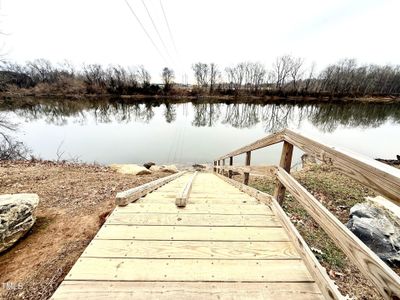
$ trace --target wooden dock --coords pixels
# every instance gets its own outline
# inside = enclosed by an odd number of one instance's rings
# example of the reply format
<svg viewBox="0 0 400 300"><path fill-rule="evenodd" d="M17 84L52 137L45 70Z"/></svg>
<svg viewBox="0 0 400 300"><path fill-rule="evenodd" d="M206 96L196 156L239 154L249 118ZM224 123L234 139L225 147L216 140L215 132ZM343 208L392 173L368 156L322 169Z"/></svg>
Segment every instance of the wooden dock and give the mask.
<svg viewBox="0 0 400 300"><path fill-rule="evenodd" d="M400 277L343 224L290 174L292 155L295 147L333 167L382 195L396 205L400 205L400 171L371 159L351 152L326 145L289 130L285 129L222 156L214 161L213 173L177 173L117 194L116 202L117 206L53 295L53 299L275 299L345 299L319 262L282 208L286 192L290 193L371 283L384 299L400 299ZM279 166L251 166L251 151L271 146L282 142L282 152ZM273 196L248 186L250 175L274 177L276 183ZM234 158L245 154L245 166L233 165ZM243 182L232 180L233 171L242 175ZM224 163L229 158L229 165Z"/></svg>
<svg viewBox="0 0 400 300"><path fill-rule="evenodd" d="M320 291L278 218L268 206L238 189L211 173L201 173L195 178L187 205L182 209L175 206L175 197L193 174L188 173L161 187L139 200L124 207L116 208L66 277L64 281L53 296L54 299L213 299L323 299Z"/></svg>

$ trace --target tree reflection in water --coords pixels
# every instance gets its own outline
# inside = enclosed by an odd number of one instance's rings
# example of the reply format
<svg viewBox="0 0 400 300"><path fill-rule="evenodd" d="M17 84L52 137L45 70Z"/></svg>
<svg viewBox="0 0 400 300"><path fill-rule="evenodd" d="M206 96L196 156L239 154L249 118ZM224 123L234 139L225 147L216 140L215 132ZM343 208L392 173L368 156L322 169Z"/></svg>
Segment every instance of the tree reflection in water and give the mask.
<svg viewBox="0 0 400 300"><path fill-rule="evenodd" d="M199 127L213 127L220 123L229 125L235 128L251 128L261 123L266 132L273 132L288 127L297 127L306 120L324 132L332 132L340 126L353 127L377 127L386 122L400 123L400 104L339 103L299 104L266 104L244 103L229 104L217 103L196 102L191 104L193 117L192 126ZM25 101L3 101L0 105L0 111L7 112L13 111L16 115L28 121L42 119L47 123L61 126L67 124L68 120L84 125L90 116L98 123L106 123L115 122L120 123L141 122L148 123L155 117L155 109L161 105L165 122L169 123L176 122L178 107L184 107L183 112L189 107L187 103L158 102L128 103L121 101L93 100L65 100L61 101L41 100Z"/></svg>
<svg viewBox="0 0 400 300"><path fill-rule="evenodd" d="M201 103L203 104L193 104L194 116L194 118L192 122L192 125L196 127L202 127L206 126L211 127L215 125L219 118L221 111L221 104L217 103L219 104Z"/></svg>

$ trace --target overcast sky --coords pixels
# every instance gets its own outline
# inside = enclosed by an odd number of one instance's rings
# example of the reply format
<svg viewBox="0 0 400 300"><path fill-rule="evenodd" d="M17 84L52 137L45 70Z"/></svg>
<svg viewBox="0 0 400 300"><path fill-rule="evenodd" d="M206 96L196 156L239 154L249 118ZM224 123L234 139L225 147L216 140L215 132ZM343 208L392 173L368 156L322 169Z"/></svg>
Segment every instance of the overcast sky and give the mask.
<svg viewBox="0 0 400 300"><path fill-rule="evenodd" d="M361 63L400 64L399 18L400 8L399 0L246 0L161 0L163 5L175 44L175 49L164 18L159 0L127 0L160 51L160 55L137 21L124 0L1 0L1 30L7 34L1 36L8 59L23 62L37 58L45 58L57 62L67 59L75 64L90 63L133 65L143 64L150 70L156 82L163 66L168 66L176 70L178 82L182 79L182 74L187 73L191 76L190 64L198 61L215 62L222 68L228 65L242 61L258 61L269 67L277 55L290 54L304 58L308 65L315 61L320 68L346 57L356 58ZM142 1L144 1L166 47L161 42L146 11Z"/></svg>

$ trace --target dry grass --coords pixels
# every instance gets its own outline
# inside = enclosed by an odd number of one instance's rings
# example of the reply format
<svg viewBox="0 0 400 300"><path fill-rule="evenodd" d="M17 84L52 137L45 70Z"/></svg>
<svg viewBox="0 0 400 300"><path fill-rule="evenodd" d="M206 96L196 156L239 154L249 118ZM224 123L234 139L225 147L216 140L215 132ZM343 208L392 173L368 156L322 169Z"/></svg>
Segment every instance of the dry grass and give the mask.
<svg viewBox="0 0 400 300"><path fill-rule="evenodd" d="M357 299L382 299L371 283L364 277L358 269L334 243L331 239L303 208L300 203L286 192L283 208L307 243L313 249L316 256L323 267L325 267L330 277L335 281L343 295L348 295ZM326 165L309 165L308 167L292 174L296 179L343 223L347 222L349 218L349 210L355 204L365 201L364 197L369 196L373 196L374 192L330 167ZM256 188L271 194L273 192L274 182L272 178L265 178L255 177L250 179L250 185Z"/></svg>

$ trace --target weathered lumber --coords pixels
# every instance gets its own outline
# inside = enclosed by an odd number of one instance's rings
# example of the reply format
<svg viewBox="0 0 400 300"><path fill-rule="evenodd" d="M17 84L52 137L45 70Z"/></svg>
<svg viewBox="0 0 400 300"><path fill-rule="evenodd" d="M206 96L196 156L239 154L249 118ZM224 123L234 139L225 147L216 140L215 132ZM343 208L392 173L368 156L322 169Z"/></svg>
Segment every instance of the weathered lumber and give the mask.
<svg viewBox="0 0 400 300"><path fill-rule="evenodd" d="M294 132L287 129L284 132L284 139L302 150L314 156L318 159L332 165L343 173L378 192L396 204L400 206L400 170L359 154L326 145Z"/></svg>
<svg viewBox="0 0 400 300"><path fill-rule="evenodd" d="M245 166L232 166L216 167L218 168L222 168L229 171L230 172L237 172L241 174L249 173L250 175L261 176L269 176L274 175L274 170L277 166L265 166L261 165L253 166L247 166L243 165Z"/></svg>
<svg viewBox="0 0 400 300"><path fill-rule="evenodd" d="M284 140L282 148L282 152L279 166L286 170L289 174L290 173L293 151L293 145L285 141ZM274 197L278 202L281 206L284 199L285 193L285 188L283 184L276 180L276 184L274 192Z"/></svg>
<svg viewBox="0 0 400 300"><path fill-rule="evenodd" d="M295 300L320 300L324 299L315 283L302 283L294 282L290 283L282 282L259 283L227 282L192 282L161 282L153 281L149 282L83 281L64 281L51 299L60 300L92 300L107 299L111 298L119 300L133 299L134 300L168 300L175 299L180 300L189 299L203 299L214 300L229 299L274 300L278 299Z"/></svg>
<svg viewBox="0 0 400 300"><path fill-rule="evenodd" d="M147 213L152 213L156 214L160 213L181 214L214 214L229 215L233 214L248 215L271 215L273 214L271 210L268 206L261 204L254 204L232 205L228 206L224 204L205 204L207 205L199 204L193 204L189 206L184 210L182 210L176 207L175 204L167 203L162 204L154 203L137 203L137 205L131 205L123 207L118 207L114 209L113 214L115 215L129 213L134 213L138 214Z"/></svg>
<svg viewBox="0 0 400 300"><path fill-rule="evenodd" d="M219 227L205 226L201 227L183 226L140 226L118 225L103 225L96 236L96 239L114 239L116 240L125 239L133 241L136 240L167 240L174 241L178 240L185 241L195 240L202 241L285 241L290 241L283 228L275 227Z"/></svg>
<svg viewBox="0 0 400 300"><path fill-rule="evenodd" d="M330 279L325 270L320 264L300 234L294 226L274 197L258 190L231 179L224 177L219 177L221 178L243 191L263 202L268 204L276 215L279 217L287 233L293 242L296 248L299 252L305 263L310 273L311 273L326 299L344 299L331 279Z"/></svg>
<svg viewBox="0 0 400 300"><path fill-rule="evenodd" d="M261 202L265 204L270 205L271 200L271 196L258 190L243 184L235 180L219 175L216 175L220 178L226 181L237 188L241 191L247 194ZM272 167L275 168L277 167Z"/></svg>
<svg viewBox="0 0 400 300"><path fill-rule="evenodd" d="M80 258L67 275L66 280L89 280L132 281L219 281L234 282L241 281L264 282L314 282L302 260L240 260L240 263L234 260L184 259L146 259L104 258Z"/></svg>
<svg viewBox="0 0 400 300"><path fill-rule="evenodd" d="M176 197L176 199L175 203L177 207L185 207L187 203L188 199L190 195L193 183L198 172L196 171L190 178L182 190L183 191L180 191Z"/></svg>
<svg viewBox="0 0 400 300"><path fill-rule="evenodd" d="M142 185L122 192L117 193L116 198L116 205L120 206L124 206L130 203L135 201L150 192L171 181L183 175L186 172L180 172L175 174L155 180L151 182Z"/></svg>
<svg viewBox="0 0 400 300"><path fill-rule="evenodd" d="M249 152L246 152L246 156L245 163L246 166L250 166L251 162L251 151L247 151ZM244 177L243 181L245 185L248 185L249 179L249 173L244 173Z"/></svg>
<svg viewBox="0 0 400 300"><path fill-rule="evenodd" d="M384 299L393 299L395 296L400 297L400 277L389 267L372 251L361 241L326 208L299 183L282 168L278 168L277 176L280 181L286 188L303 206L306 210L317 222L360 270L373 283Z"/></svg>
<svg viewBox="0 0 400 300"><path fill-rule="evenodd" d="M246 153L246 152L255 150L269 146L283 141L284 135L283 136L284 131L281 131L267 136L241 148L222 156L217 159L221 159Z"/></svg>
<svg viewBox="0 0 400 300"><path fill-rule="evenodd" d="M292 242L260 242L248 241L244 242L208 241L136 241L133 243L129 240L95 240L91 241L90 245L85 250L81 257L97 257L120 258L138 258L189 259L246 259L251 260L270 259L301 259Z"/></svg>
<svg viewBox="0 0 400 300"><path fill-rule="evenodd" d="M233 165L233 157L231 157L233 156L229 157L229 166L232 167ZM232 178L233 173L232 170L229 170L228 173L228 177L231 178Z"/></svg>
<svg viewBox="0 0 400 300"><path fill-rule="evenodd" d="M260 215L225 215L203 214L165 214L161 213L155 214L146 214L127 213L123 214L113 214L107 218L106 225L129 225L134 226L138 225L159 226L192 226L194 227L208 225L216 227L223 226L238 227L242 226L251 227L279 227L281 226L278 219L274 216Z"/></svg>

